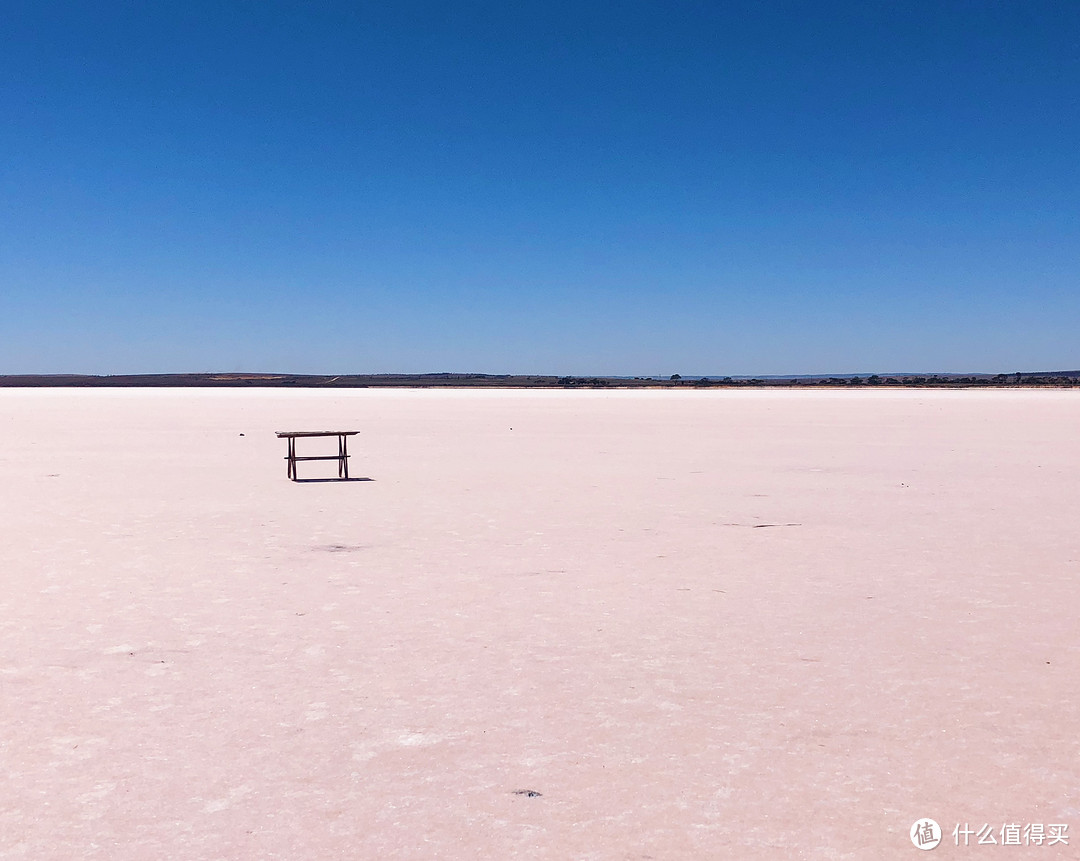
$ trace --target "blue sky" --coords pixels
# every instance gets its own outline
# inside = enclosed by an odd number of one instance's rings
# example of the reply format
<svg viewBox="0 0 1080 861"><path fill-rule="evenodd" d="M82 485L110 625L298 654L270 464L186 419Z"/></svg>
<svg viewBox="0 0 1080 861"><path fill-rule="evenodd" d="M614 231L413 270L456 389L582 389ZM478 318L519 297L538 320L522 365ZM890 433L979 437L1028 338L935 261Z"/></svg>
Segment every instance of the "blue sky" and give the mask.
<svg viewBox="0 0 1080 861"><path fill-rule="evenodd" d="M264 371L335 373L451 371L580 374L750 374L1067 369L1080 368L1080 3L916 0L901 2L588 2L315 2L262 0L65 2L5 0L0 57L0 373Z"/></svg>

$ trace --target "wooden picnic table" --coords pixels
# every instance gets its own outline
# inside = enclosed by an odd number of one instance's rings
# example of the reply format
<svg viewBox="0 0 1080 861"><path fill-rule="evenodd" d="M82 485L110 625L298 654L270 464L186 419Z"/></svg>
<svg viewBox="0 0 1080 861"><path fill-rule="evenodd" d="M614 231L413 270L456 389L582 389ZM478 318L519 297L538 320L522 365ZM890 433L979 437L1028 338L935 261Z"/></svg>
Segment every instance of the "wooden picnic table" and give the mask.
<svg viewBox="0 0 1080 861"><path fill-rule="evenodd" d="M277 438L284 438L288 439L287 466L287 474L290 479L297 481L297 462L304 461L336 460L338 464L338 478L343 479L349 479L348 464L347 437L356 435L359 431L280 431L276 432ZM300 456L296 455L296 439L303 437L334 437L338 438L338 453L334 455Z"/></svg>

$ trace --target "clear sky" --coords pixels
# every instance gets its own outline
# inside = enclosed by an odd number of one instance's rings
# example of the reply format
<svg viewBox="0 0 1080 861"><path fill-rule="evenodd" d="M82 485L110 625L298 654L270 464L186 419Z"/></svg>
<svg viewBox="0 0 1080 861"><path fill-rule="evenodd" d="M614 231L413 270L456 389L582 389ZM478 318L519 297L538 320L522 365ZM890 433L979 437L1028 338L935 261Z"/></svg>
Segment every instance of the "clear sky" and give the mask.
<svg viewBox="0 0 1080 861"><path fill-rule="evenodd" d="M107 1L3 0L0 34L0 373L270 371L323 373L436 372L719 375L850 372L1055 370L1080 368L1080 8L1076 0L905 0L694 2L318 0Z"/></svg>

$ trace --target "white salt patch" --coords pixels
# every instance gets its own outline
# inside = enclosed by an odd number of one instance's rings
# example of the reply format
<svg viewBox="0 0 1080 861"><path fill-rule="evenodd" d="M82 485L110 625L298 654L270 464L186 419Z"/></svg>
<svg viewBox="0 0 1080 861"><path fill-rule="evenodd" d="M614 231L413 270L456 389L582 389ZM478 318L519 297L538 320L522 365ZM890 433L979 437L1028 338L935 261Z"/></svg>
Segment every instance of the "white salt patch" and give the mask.
<svg viewBox="0 0 1080 861"><path fill-rule="evenodd" d="M209 813L219 812L228 808L252 792L252 788L250 784L247 784L231 789L224 798L212 800L205 805L204 812Z"/></svg>
<svg viewBox="0 0 1080 861"><path fill-rule="evenodd" d="M135 652L136 647L128 644L124 644L108 648L103 651L103 654L110 655Z"/></svg>

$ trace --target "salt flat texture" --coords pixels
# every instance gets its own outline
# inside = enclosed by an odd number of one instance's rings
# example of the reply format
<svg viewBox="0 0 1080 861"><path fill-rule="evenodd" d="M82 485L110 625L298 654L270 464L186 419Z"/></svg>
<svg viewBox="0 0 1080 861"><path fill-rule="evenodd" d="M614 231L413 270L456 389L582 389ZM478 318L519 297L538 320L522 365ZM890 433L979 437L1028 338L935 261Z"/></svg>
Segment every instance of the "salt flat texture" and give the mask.
<svg viewBox="0 0 1080 861"><path fill-rule="evenodd" d="M729 392L2 390L0 394L0 857L38 859L680 859L1080 857L1080 456L1080 392ZM371 481L289 483L276 430L355 428L351 473ZM1006 824L1069 824L1072 846L953 846L952 829ZM935 856L922 856L907 835L918 817L934 817L947 833ZM335 475L334 463L300 464L301 476Z"/></svg>

